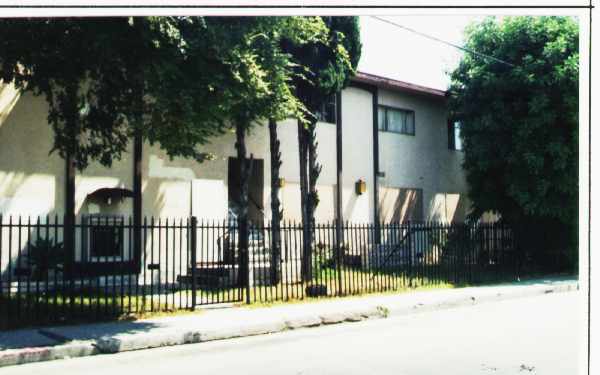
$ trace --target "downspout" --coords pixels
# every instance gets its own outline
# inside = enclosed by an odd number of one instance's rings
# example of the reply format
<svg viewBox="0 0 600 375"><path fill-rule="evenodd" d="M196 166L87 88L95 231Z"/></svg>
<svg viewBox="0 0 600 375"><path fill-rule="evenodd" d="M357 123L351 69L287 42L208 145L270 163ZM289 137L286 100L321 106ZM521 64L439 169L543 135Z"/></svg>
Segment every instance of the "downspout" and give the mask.
<svg viewBox="0 0 600 375"><path fill-rule="evenodd" d="M342 227L343 220L342 203L343 164L342 141L342 96L341 91L336 94L336 167L337 171L336 190L336 227L335 225L336 233L336 248L338 273L338 295L342 295L342 275L341 271L342 255L343 234Z"/></svg>
<svg viewBox="0 0 600 375"><path fill-rule="evenodd" d="M372 93L372 103L373 121L372 125L373 131L373 184L374 220L374 225L375 231L374 240L375 244L380 244L380 227L379 204L379 196L378 192L379 186L378 180L379 174L379 140L378 117L378 88L374 86Z"/></svg>

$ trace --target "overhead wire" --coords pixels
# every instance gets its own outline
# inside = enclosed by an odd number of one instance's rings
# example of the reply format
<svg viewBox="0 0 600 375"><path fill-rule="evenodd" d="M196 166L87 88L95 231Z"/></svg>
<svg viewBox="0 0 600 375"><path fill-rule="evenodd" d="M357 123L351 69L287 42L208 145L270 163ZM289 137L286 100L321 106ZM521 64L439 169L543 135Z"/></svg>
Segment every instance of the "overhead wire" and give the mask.
<svg viewBox="0 0 600 375"><path fill-rule="evenodd" d="M390 24L394 26L421 36L453 47L463 51L477 56L482 58L486 58L511 67L516 67L516 65L501 59L473 50L469 48L458 45L424 33L402 25L384 18L376 16L369 16L372 18L380 21L386 23Z"/></svg>

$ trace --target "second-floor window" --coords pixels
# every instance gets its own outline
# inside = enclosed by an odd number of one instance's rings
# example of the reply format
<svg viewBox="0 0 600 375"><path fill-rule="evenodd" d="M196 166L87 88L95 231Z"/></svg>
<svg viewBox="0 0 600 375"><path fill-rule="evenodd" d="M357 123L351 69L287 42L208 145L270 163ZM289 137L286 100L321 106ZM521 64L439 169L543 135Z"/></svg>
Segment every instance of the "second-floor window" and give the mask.
<svg viewBox="0 0 600 375"><path fill-rule="evenodd" d="M321 105L318 111L316 111L316 116L318 121L323 122L332 123L336 123L336 94L329 96Z"/></svg>
<svg viewBox="0 0 600 375"><path fill-rule="evenodd" d="M448 143L449 149L454 150L463 150L463 146L461 136L461 121L449 121L448 126Z"/></svg>
<svg viewBox="0 0 600 375"><path fill-rule="evenodd" d="M379 105L378 110L378 126L380 131L411 135L415 135L415 111Z"/></svg>

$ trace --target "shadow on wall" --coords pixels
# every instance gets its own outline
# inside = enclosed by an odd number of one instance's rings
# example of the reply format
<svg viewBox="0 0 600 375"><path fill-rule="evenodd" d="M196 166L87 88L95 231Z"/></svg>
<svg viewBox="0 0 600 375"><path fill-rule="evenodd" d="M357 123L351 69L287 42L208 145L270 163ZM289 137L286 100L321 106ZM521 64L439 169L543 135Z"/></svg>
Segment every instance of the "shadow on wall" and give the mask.
<svg viewBox="0 0 600 375"><path fill-rule="evenodd" d="M463 194L453 193L436 193L429 206L430 218L433 221L439 221L453 223L463 222L466 220L466 216L470 206L468 199Z"/></svg>
<svg viewBox="0 0 600 375"><path fill-rule="evenodd" d="M353 191L350 191L350 196L343 211L343 215L344 221L348 221L349 220L347 219L351 217L356 205L358 197ZM337 190L334 194L335 201L337 201Z"/></svg>
<svg viewBox="0 0 600 375"><path fill-rule="evenodd" d="M408 221L421 221L423 217L422 189L390 188L380 188L379 201L379 211L383 222L395 222L404 223Z"/></svg>

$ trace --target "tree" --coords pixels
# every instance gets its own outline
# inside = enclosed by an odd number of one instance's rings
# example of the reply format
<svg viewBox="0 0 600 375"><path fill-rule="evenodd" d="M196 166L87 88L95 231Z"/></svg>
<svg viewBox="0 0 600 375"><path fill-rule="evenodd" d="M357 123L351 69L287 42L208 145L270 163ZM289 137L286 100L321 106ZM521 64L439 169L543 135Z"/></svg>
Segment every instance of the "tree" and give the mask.
<svg viewBox="0 0 600 375"><path fill-rule="evenodd" d="M281 222L283 214L279 198L280 184L280 169L282 162L280 148L280 142L277 133L277 121L271 117L268 121L269 133L270 156L271 176L271 247L272 255L271 280L274 284L278 283L280 279L281 249Z"/></svg>
<svg viewBox="0 0 600 375"><path fill-rule="evenodd" d="M231 125L235 128L237 153L240 169L240 197L238 217L238 223L240 262L240 283L245 286L249 286L248 253L248 183L252 168L252 155L248 158L245 141L246 133L261 120L268 119L272 122L290 117L305 118L306 109L294 94L291 84L294 72L291 56L280 49L280 42L284 38L300 45L326 40L326 28L319 17L241 17L239 18L226 18L227 32L222 36L223 48L216 48L216 55L229 66L235 79L228 86L231 115ZM276 268L279 258L278 249L275 249L273 262ZM217 18L207 22L224 22Z"/></svg>
<svg viewBox="0 0 600 375"><path fill-rule="evenodd" d="M197 148L228 128L226 121L230 111L228 84L233 79L228 65L214 57L215 47L223 47L221 38L227 31L222 24L208 23L201 17L147 17L143 18L87 18L4 20L0 25L0 78L6 83L14 83L19 89L46 97L50 107L48 121L54 131L54 148L63 158L72 157L81 170L91 161L96 160L108 166L125 151L132 136L136 132L152 143L157 143L171 156L191 157L201 161L208 156Z"/></svg>
<svg viewBox="0 0 600 375"><path fill-rule="evenodd" d="M322 167L317 161L317 152L318 144L316 138L317 113L327 98L343 89L349 82L350 78L354 73L360 57L361 48L359 23L357 17L322 17L328 29L328 38L326 43L322 42L299 45L289 41L284 41L284 48L292 54L298 63L297 69L298 75L294 82L296 95L309 112L308 121L298 120L298 137L300 172L301 205L303 228L303 258L302 271L304 280L309 281L312 277L312 245L314 217L314 213L319 201L316 185Z"/></svg>
<svg viewBox="0 0 600 375"><path fill-rule="evenodd" d="M546 245L571 248L571 260L576 263L577 247L578 187L577 183L578 151L578 24L571 17L508 17L500 21L490 18L467 29L467 48L489 55L508 63L466 53L459 66L452 74L449 103L454 119L462 123L461 135L464 147L464 167L469 188L469 197L473 205L472 217L478 217L485 211L497 211L504 220L526 230L531 237L535 226L544 232L537 232L537 239L527 244L540 250Z"/></svg>

